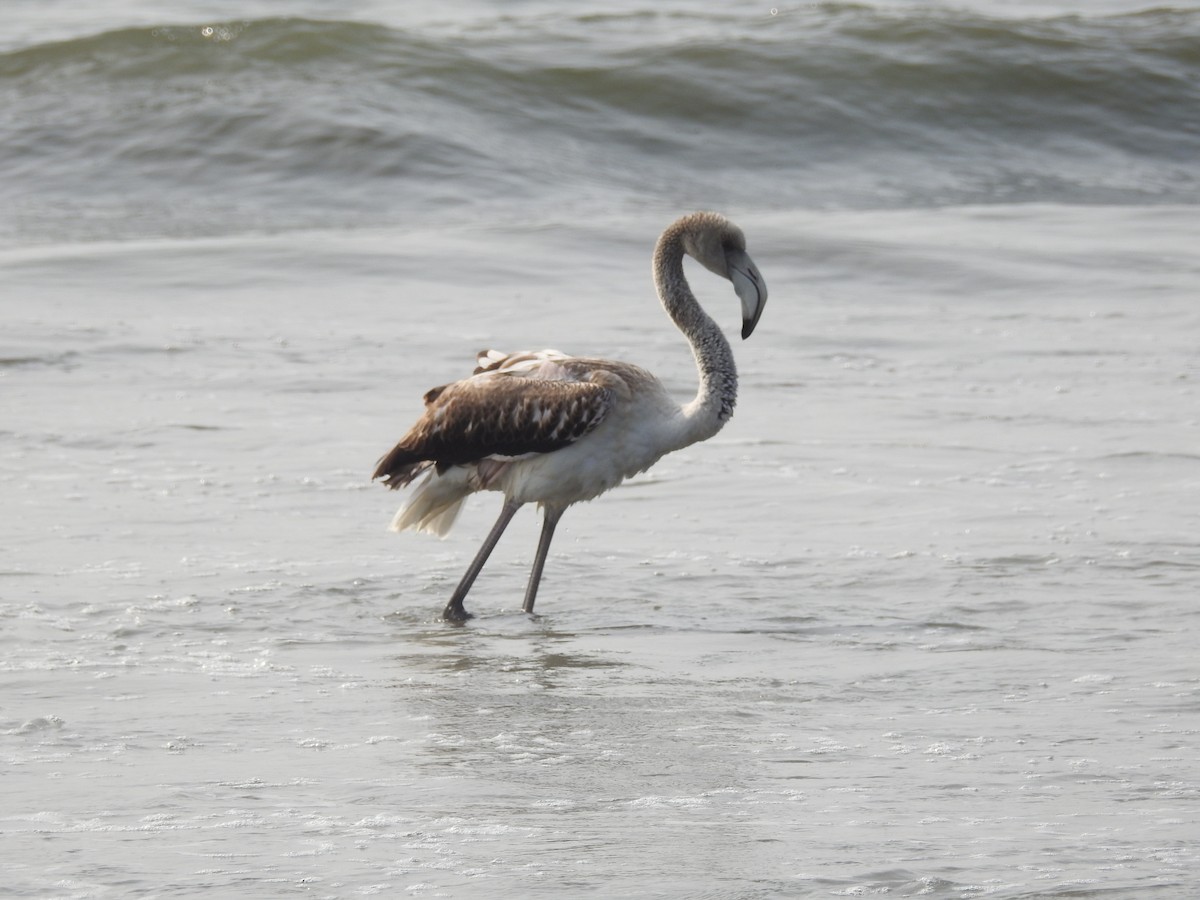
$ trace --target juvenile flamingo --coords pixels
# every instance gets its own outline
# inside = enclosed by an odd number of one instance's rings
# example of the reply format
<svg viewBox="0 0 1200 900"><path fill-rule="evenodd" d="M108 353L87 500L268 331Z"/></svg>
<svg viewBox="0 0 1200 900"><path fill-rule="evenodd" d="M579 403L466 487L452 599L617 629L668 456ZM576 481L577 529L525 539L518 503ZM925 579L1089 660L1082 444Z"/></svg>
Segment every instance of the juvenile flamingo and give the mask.
<svg viewBox="0 0 1200 900"><path fill-rule="evenodd" d="M714 436L732 415L737 396L737 374L731 347L719 327L701 308L684 277L683 256L690 255L711 272L730 280L742 305L742 339L752 334L767 300L767 286L747 253L743 232L724 216L702 211L679 218L659 237L653 256L653 276L660 302L693 349L700 382L695 398L681 407L652 373L636 365L604 359L568 356L553 350L507 354L490 350L480 353L472 376L426 392L424 414L378 465L372 477L397 490L426 475L392 521L391 529L447 534L468 494L486 490L504 494L501 514L445 606L444 619L460 623L471 617L462 603L508 523L523 504L537 502L544 512L543 525L523 604L524 612L532 612L551 540L560 517L571 504L592 499L652 465L665 454Z"/></svg>

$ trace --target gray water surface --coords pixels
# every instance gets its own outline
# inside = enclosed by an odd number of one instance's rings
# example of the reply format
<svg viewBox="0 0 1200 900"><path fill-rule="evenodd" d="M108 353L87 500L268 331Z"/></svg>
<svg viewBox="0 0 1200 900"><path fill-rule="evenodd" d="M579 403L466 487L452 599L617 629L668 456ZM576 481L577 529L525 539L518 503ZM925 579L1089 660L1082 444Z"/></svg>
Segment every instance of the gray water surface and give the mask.
<svg viewBox="0 0 1200 900"><path fill-rule="evenodd" d="M563 518L534 618L518 611L538 526L532 509L518 516L467 602L477 616L465 628L442 624L438 612L499 508L495 495L474 499L448 541L384 530L400 498L367 481L374 462L417 414L424 389L468 373L475 349L552 346L646 363L685 398L695 389L690 353L651 298L647 262L658 219L597 221L586 228L399 230L17 248L4 252L3 396L0 746L4 762L0 894L37 897L191 896L1082 897L1188 897L1197 883L1198 631L1197 268L1191 210L1045 206L873 213L762 214L740 219L772 294L756 336L738 345L743 397L728 429ZM736 329L737 305L726 283L689 269L696 291L725 327Z"/></svg>

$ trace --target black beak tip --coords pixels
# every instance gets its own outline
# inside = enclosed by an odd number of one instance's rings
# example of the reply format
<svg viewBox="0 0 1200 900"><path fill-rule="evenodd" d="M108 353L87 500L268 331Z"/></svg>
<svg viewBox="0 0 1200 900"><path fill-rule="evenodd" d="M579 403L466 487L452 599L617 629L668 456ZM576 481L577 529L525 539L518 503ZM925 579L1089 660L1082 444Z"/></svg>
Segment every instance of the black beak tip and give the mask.
<svg viewBox="0 0 1200 900"><path fill-rule="evenodd" d="M760 316L756 316L752 319L743 319L741 334L741 338L744 340L750 337L755 330ZM759 312L761 316L761 306Z"/></svg>

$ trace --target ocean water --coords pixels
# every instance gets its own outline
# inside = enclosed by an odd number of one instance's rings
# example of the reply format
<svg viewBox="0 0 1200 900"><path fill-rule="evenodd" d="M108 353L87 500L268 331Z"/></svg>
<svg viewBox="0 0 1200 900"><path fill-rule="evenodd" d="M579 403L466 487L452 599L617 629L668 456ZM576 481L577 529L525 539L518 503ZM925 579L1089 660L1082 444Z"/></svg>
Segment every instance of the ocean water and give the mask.
<svg viewBox="0 0 1200 900"><path fill-rule="evenodd" d="M803 4L714 13L694 2L563 7L539 2L396 8L395 4L99 2L80 7L13 1L0 44L0 759L0 896L72 898L204 896L1186 898L1200 886L1200 349L1200 48L1200 6L1050 2ZM443 624L439 611L499 509L496 496L473 498L448 540L385 531L400 498L368 480L374 464L419 412L425 389L469 373L476 350L550 347L644 363L685 399L696 386L690 352L653 300L648 256L661 227L693 208L720 208L742 226L772 294L755 336L736 345L743 391L729 427L562 519L533 618L519 611L539 524L531 509L518 515L471 594L466 627ZM696 267L688 271L700 300L734 333L739 311L728 285Z"/></svg>

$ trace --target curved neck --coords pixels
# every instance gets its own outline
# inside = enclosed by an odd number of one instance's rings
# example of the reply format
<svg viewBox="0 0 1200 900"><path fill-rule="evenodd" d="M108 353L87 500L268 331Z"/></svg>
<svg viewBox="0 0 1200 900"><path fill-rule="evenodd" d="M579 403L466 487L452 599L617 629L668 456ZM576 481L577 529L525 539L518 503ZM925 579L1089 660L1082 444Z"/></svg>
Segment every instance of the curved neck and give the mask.
<svg viewBox="0 0 1200 900"><path fill-rule="evenodd" d="M700 382L696 397L682 408L685 426L679 447L709 438L718 432L733 413L737 395L737 373L731 348L720 328L703 310L691 291L683 271L684 246L682 235L677 229L670 229L661 236L655 250L653 261L654 280L660 300L669 316L690 343L696 361Z"/></svg>

